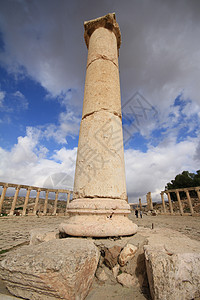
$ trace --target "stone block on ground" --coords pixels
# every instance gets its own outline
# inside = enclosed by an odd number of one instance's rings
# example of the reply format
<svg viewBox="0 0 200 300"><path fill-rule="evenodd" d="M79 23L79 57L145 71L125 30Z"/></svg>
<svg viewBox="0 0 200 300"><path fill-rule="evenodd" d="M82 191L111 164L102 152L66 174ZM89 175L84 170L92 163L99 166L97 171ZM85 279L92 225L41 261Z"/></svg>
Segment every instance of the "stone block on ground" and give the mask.
<svg viewBox="0 0 200 300"><path fill-rule="evenodd" d="M127 262L133 258L137 250L137 247L131 244L127 244L123 249L120 254L119 257L119 262L120 266L124 266Z"/></svg>
<svg viewBox="0 0 200 300"><path fill-rule="evenodd" d="M0 264L0 275L4 281L8 289L13 295L24 298L34 300L45 300L66 299L71 300L84 299L88 293L89 290L92 283L99 259L99 251L92 241L82 239L68 238L66 239L54 240L37 245L31 246L25 246L8 254L6 258Z"/></svg>
<svg viewBox="0 0 200 300"><path fill-rule="evenodd" d="M136 284L135 279L132 275L125 273L123 273L117 276L117 281L121 284L126 287L130 287L135 285Z"/></svg>
<svg viewBox="0 0 200 300"><path fill-rule="evenodd" d="M200 242L191 239L175 231L167 229L158 229L154 230L153 234L147 238L148 245L144 246L145 255L146 261L147 273L152 299L159 300L188 300L195 299L200 296Z"/></svg>

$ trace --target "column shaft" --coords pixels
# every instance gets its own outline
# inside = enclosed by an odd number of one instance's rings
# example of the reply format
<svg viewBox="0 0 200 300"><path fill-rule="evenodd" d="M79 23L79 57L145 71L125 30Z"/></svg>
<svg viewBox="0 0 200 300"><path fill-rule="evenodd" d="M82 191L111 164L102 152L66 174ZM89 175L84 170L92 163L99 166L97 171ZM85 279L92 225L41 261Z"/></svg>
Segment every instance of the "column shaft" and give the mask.
<svg viewBox="0 0 200 300"><path fill-rule="evenodd" d="M3 189L0 200L0 215L2 211L2 208L4 200L8 186L6 184L3 188Z"/></svg>
<svg viewBox="0 0 200 300"><path fill-rule="evenodd" d="M197 193L197 195L200 202L200 190L199 189L195 189L195 190Z"/></svg>
<svg viewBox="0 0 200 300"><path fill-rule="evenodd" d="M191 214L194 214L194 210L192 204L191 198L188 190L186 190L188 189L184 190L186 194L189 206Z"/></svg>
<svg viewBox="0 0 200 300"><path fill-rule="evenodd" d="M179 206L181 216L182 214L183 216L183 209L180 197L179 191L177 190L176 189L176 194Z"/></svg>
<svg viewBox="0 0 200 300"><path fill-rule="evenodd" d="M46 194L44 206L43 214L46 215L47 211L48 200L48 196L49 192L47 189Z"/></svg>
<svg viewBox="0 0 200 300"><path fill-rule="evenodd" d="M152 201L151 192L147 193L149 194L149 200L150 210L153 210L153 205Z"/></svg>
<svg viewBox="0 0 200 300"><path fill-rule="evenodd" d="M166 213L166 208L164 198L164 193L161 193L161 197L163 209L163 212Z"/></svg>
<svg viewBox="0 0 200 300"><path fill-rule="evenodd" d="M16 189L16 190L13 200L11 208L9 215L12 216L14 215L14 211L16 204L18 195L19 193L20 187L19 185Z"/></svg>
<svg viewBox="0 0 200 300"><path fill-rule="evenodd" d="M166 192L168 199L170 211L170 214L173 215L173 208L171 199L170 192Z"/></svg>
<svg viewBox="0 0 200 300"><path fill-rule="evenodd" d="M26 214L26 210L29 199L30 194L31 190L32 189L28 188L27 193L25 199L24 205L22 213L22 216L25 216Z"/></svg>
<svg viewBox="0 0 200 300"><path fill-rule="evenodd" d="M57 207L58 197L58 193L59 195L58 191L56 191L55 196L54 208L53 215L56 215Z"/></svg>
<svg viewBox="0 0 200 300"><path fill-rule="evenodd" d="M139 205L141 211L142 209L142 207L141 198L139 198Z"/></svg>
<svg viewBox="0 0 200 300"><path fill-rule="evenodd" d="M68 206L70 202L70 193L71 192L67 193L67 198L66 209L65 213L67 213Z"/></svg>
<svg viewBox="0 0 200 300"><path fill-rule="evenodd" d="M147 210L150 210L150 203L149 198L149 194L147 192L146 196L147 206Z"/></svg>
<svg viewBox="0 0 200 300"><path fill-rule="evenodd" d="M33 215L36 215L38 206L39 198L41 190L39 189L38 188L35 202L34 210L33 211Z"/></svg>

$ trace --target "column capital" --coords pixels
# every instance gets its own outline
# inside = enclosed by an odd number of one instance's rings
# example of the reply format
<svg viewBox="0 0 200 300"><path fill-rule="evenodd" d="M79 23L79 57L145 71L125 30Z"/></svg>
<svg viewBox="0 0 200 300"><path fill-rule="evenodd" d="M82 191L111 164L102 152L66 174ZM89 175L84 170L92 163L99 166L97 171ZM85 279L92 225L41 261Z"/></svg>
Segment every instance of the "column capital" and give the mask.
<svg viewBox="0 0 200 300"><path fill-rule="evenodd" d="M116 37L117 41L117 46L119 50L121 43L121 34L119 26L117 22L116 21L115 13L110 13L106 15L99 18L98 18L84 22L84 30L85 28L84 36L85 42L88 49L89 43L89 41L90 37L95 30L101 27L109 29L111 31L113 31Z"/></svg>
<svg viewBox="0 0 200 300"><path fill-rule="evenodd" d="M15 187L16 190L21 188L21 186L19 185Z"/></svg>

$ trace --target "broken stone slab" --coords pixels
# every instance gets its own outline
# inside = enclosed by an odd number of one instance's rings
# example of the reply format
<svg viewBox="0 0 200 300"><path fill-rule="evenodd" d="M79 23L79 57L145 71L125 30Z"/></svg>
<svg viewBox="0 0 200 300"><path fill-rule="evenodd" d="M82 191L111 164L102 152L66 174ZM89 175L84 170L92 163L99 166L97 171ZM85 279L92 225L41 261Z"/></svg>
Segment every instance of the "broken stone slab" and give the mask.
<svg viewBox="0 0 200 300"><path fill-rule="evenodd" d="M122 248L121 247L116 245L117 246L114 246L110 248L106 248L104 249L105 253L104 261L107 266L111 269L118 263L118 257Z"/></svg>
<svg viewBox="0 0 200 300"><path fill-rule="evenodd" d="M127 244L123 249L120 254L119 257L119 262L120 266L124 266L127 262L133 258L137 250L137 247L131 244Z"/></svg>
<svg viewBox="0 0 200 300"><path fill-rule="evenodd" d="M56 239L59 239L59 232L57 231L51 231L39 229L32 229L30 232L30 245L35 245L39 244L43 242L45 242Z"/></svg>
<svg viewBox="0 0 200 300"><path fill-rule="evenodd" d="M176 231L165 229L156 229L147 239L147 243L144 247L146 262L147 273L152 299L159 300L174 300L181 299L187 300L195 299L200 296L199 292L200 288L200 242L191 239Z"/></svg>
<svg viewBox="0 0 200 300"><path fill-rule="evenodd" d="M135 278L137 284L139 284L140 288L144 291L148 292L148 281L146 271L145 259L144 250L144 246L146 242L146 237L148 236L143 236L139 234L138 233L135 237L135 241L133 238L128 242L132 244L135 243L135 247L137 247L137 251L136 252L132 257L124 266L120 266L121 271L131 275Z"/></svg>
<svg viewBox="0 0 200 300"><path fill-rule="evenodd" d="M5 283L10 293L18 297L34 300L45 300L66 299L71 300L84 299L88 293L94 277L99 258L99 251L92 241L84 239L67 238L63 239L53 240L36 245L25 246L12 252L7 254L6 259L3 260L0 265L0 275Z"/></svg>

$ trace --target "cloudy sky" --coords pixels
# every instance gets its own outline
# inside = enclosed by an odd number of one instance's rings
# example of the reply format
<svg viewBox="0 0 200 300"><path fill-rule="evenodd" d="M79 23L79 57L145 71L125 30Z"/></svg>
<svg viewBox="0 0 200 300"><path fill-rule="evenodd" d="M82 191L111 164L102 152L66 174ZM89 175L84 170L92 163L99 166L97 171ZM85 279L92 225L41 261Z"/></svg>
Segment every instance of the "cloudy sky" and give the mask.
<svg viewBox="0 0 200 300"><path fill-rule="evenodd" d="M159 193L171 179L184 170L194 172L200 168L200 24L200 1L196 0L185 1L137 0L110 1L78 0L0 0L0 181L40 186L73 187L73 183L79 128L81 118L87 55L87 50L83 37L84 31L83 22L115 11L122 35L122 43L119 54L123 120L123 124L127 124L127 102L132 104L132 119L129 129L129 139L125 139L125 154L127 189L130 202L136 202L139 196L145 202L145 194L151 190L154 202L161 197Z"/></svg>

